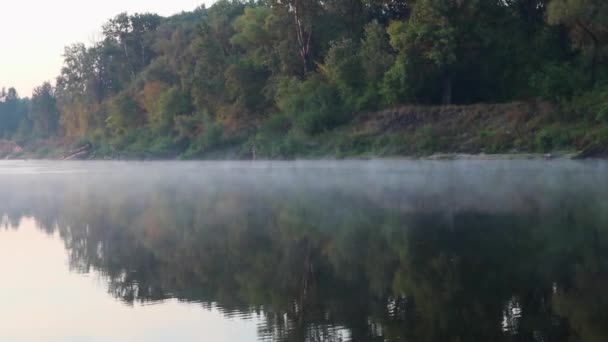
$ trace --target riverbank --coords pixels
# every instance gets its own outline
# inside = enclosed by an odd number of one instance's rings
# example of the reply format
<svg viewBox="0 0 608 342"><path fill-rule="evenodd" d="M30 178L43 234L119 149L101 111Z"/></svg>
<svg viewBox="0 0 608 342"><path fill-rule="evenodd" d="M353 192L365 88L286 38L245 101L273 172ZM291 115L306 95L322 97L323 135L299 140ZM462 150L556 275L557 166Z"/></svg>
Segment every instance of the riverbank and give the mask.
<svg viewBox="0 0 608 342"><path fill-rule="evenodd" d="M187 146L169 145L166 149L154 145L147 147L136 144L129 146L115 146L97 143L93 140L69 141L57 139L53 140L41 140L24 146L8 141L0 141L0 158L7 159L284 159L420 157L437 159L486 158L510 159L515 158L573 158L604 157L608 155L608 125L600 122L575 121L559 119L559 108L547 102L515 102L504 104L484 104L453 106L403 106L387 110L356 115L349 123L316 135L307 135L275 122L263 122L247 129L232 129L229 123L223 123L220 135L216 133L204 149L192 153Z"/></svg>

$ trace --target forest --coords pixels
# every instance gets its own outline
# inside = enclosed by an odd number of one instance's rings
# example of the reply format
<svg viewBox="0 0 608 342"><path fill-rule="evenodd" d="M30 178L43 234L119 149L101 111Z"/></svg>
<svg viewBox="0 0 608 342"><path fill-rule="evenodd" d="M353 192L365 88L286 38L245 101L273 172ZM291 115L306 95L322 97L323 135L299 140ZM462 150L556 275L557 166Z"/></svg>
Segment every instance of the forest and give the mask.
<svg viewBox="0 0 608 342"><path fill-rule="evenodd" d="M122 13L104 23L100 40L91 44L76 44L65 47L64 64L55 81L41 84L30 97L21 97L13 87L0 91L0 139L34 150L37 157L46 157L59 147L67 150L92 145L95 157L213 158L224 157L243 158L252 157L281 158L318 155L396 155L441 152L546 152L554 150L608 150L608 2L600 0L264 0L256 1L220 0L212 5L165 18L151 13ZM383 111L394 110L409 106L401 121L417 121L405 130L392 129L391 125L370 133L363 129ZM476 104L486 104L476 112L492 112L492 118L482 122L478 113L448 129L438 120L455 112L467 112ZM505 114L491 104L527 103L527 109ZM512 125L512 129L502 122L504 115ZM467 135L467 141L462 143L455 137Z"/></svg>

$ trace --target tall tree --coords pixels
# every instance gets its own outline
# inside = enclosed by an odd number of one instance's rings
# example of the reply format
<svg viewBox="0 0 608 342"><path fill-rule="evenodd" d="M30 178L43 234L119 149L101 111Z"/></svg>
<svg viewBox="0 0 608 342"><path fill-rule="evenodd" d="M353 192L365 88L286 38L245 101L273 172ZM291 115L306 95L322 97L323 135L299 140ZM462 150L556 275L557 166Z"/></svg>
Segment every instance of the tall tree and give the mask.
<svg viewBox="0 0 608 342"><path fill-rule="evenodd" d="M601 0L554 0L549 3L548 12L548 21L552 24L564 24L570 29L572 40L574 44L590 54L590 66L589 70L591 83L595 84L597 77L597 73L598 65L606 53L604 50L608 41L608 2Z"/></svg>
<svg viewBox="0 0 608 342"><path fill-rule="evenodd" d="M459 2L448 0L419 0L414 7L409 22L394 22L389 29L391 36L391 43L395 49L410 57L418 56L436 67L441 75L443 86L443 104L449 104L452 100L452 69L457 60L457 50L460 39L458 29L453 18L463 11Z"/></svg>
<svg viewBox="0 0 608 342"><path fill-rule="evenodd" d="M48 81L39 86L34 89L31 101L31 105L29 111L28 116L32 123L33 134L38 137L47 137L56 134L59 126L59 113L57 109L55 96L53 87Z"/></svg>
<svg viewBox="0 0 608 342"><path fill-rule="evenodd" d="M153 56L153 51L150 42L149 34L155 31L161 21L161 17L157 15L148 13L129 15L126 13L121 13L107 22L103 27L104 36L108 39L117 42L122 48L125 60L133 76L149 63Z"/></svg>
<svg viewBox="0 0 608 342"><path fill-rule="evenodd" d="M296 42L299 56L302 63L303 76L308 73L311 53L312 41L314 24L321 10L321 3L317 0L290 0L284 1L274 0L270 0L271 7L274 9L276 15L281 16L288 16L292 18L292 29L296 35Z"/></svg>

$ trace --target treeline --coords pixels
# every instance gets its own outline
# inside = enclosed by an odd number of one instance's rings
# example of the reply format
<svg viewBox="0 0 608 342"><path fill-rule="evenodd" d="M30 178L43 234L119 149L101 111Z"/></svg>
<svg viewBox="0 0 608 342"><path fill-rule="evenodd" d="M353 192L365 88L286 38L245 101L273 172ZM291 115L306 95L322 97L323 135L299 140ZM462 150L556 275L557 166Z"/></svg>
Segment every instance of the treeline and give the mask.
<svg viewBox="0 0 608 342"><path fill-rule="evenodd" d="M594 121L608 120L608 3L601 0L327 0L252 1L220 0L210 7L165 18L152 14L120 14L103 25L103 39L91 45L77 44L65 48L64 65L54 87L48 82L36 89L30 100L20 100L13 89L0 99L0 132L4 137L24 141L55 137L68 141L90 142L106 151L145 151L159 155L197 156L214 147L237 142L243 146L258 146L269 154L280 154L305 137L315 136L348 122L358 113L373 111L405 103L432 104L499 102L544 98L569 104L562 119Z"/></svg>

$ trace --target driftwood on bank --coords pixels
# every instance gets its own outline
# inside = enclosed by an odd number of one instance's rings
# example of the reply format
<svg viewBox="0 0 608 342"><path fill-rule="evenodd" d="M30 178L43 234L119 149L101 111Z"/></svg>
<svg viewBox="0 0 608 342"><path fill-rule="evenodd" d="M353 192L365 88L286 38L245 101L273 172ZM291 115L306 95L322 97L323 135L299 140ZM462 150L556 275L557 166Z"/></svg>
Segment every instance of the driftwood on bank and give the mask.
<svg viewBox="0 0 608 342"><path fill-rule="evenodd" d="M61 159L63 160L72 160L81 159L87 156L91 151L92 146L89 144L86 145L81 147L71 152L66 156Z"/></svg>
<svg viewBox="0 0 608 342"><path fill-rule="evenodd" d="M599 158L604 158L608 157L608 148L602 146L592 145L587 147L578 153L574 158L575 159Z"/></svg>
<svg viewBox="0 0 608 342"><path fill-rule="evenodd" d="M5 140L0 140L0 156L1 156L5 159L9 159L14 155L21 153L23 150L23 148L13 141Z"/></svg>

